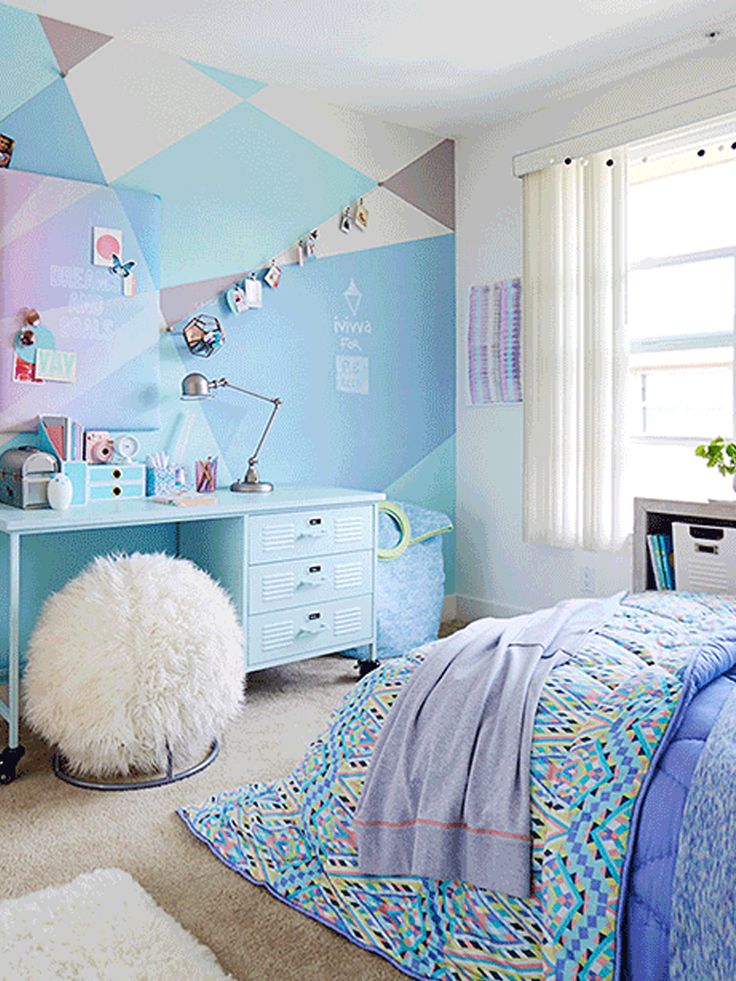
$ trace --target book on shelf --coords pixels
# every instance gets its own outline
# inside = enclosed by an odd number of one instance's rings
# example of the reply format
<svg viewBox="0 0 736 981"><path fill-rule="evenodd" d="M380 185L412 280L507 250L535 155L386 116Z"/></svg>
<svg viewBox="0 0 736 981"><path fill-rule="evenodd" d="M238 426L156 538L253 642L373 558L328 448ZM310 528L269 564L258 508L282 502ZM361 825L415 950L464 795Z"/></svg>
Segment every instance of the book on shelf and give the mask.
<svg viewBox="0 0 736 981"><path fill-rule="evenodd" d="M675 589L674 568L674 557L672 539L671 535L657 534L647 534L647 544L654 577L656 590L671 590Z"/></svg>

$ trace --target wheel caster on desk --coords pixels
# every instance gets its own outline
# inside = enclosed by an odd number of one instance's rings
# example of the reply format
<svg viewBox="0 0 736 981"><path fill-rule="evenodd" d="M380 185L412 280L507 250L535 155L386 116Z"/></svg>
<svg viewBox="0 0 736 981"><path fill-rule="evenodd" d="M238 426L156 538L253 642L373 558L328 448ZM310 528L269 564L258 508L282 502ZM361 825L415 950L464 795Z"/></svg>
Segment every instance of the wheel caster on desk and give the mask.
<svg viewBox="0 0 736 981"><path fill-rule="evenodd" d="M20 745L16 747L6 747L0 754L0 785L11 783L16 777L16 770L18 764L25 753L25 748Z"/></svg>
<svg viewBox="0 0 736 981"><path fill-rule="evenodd" d="M376 660L361 660L356 662L356 668L361 679L380 666L380 662Z"/></svg>

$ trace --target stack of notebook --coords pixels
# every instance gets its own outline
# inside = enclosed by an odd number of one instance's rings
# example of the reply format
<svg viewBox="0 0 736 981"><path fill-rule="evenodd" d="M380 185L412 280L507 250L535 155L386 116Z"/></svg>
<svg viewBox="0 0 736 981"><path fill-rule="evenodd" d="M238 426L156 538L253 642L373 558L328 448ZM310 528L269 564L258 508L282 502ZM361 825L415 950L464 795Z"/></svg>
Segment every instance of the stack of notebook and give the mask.
<svg viewBox="0 0 736 981"><path fill-rule="evenodd" d="M657 590L675 589L674 556L672 536L663 534L647 534L648 548L654 574L655 586Z"/></svg>
<svg viewBox="0 0 736 981"><path fill-rule="evenodd" d="M83 443L84 431L82 426L76 421L66 416L46 415L40 415L38 419L38 431L42 449L56 455L59 460L63 462L83 460Z"/></svg>

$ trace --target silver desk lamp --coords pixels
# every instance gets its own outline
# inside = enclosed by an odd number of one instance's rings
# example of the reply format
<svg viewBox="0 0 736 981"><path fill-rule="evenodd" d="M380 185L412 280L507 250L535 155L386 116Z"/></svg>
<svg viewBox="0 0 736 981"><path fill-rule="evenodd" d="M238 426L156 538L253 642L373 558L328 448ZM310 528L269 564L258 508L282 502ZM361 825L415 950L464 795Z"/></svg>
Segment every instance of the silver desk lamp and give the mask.
<svg viewBox="0 0 736 981"><path fill-rule="evenodd" d="M272 404L273 408L254 451L248 461L248 467L244 480L238 480L231 484L230 490L237 493L250 492L269 492L273 490L273 484L260 480L257 468L258 458L264 442L278 410L282 403L281 399L268 397L233 384L225 378L210 380L200 373L194 372L184 376L181 385L181 400L193 401L211 397L216 389L226 387Z"/></svg>

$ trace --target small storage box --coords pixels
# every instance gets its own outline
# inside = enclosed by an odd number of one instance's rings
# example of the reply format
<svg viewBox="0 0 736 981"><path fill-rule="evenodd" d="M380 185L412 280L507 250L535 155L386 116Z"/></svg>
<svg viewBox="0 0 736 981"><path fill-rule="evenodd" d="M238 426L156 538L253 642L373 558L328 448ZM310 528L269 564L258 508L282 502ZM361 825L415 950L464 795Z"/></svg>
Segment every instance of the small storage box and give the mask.
<svg viewBox="0 0 736 981"><path fill-rule="evenodd" d="M0 502L23 509L48 508L47 489L49 480L58 470L58 464L55 457L34 447L21 447L16 449L9 449L0 456Z"/></svg>
<svg viewBox="0 0 736 981"><path fill-rule="evenodd" d="M136 463L122 463L118 465L98 464L88 465L88 491L90 503L101 502L122 498L130 499L141 498L145 496L145 465Z"/></svg>
<svg viewBox="0 0 736 981"><path fill-rule="evenodd" d="M678 522L673 522L673 536L675 563L675 586L680 591L718 594L736 594L736 528Z"/></svg>

